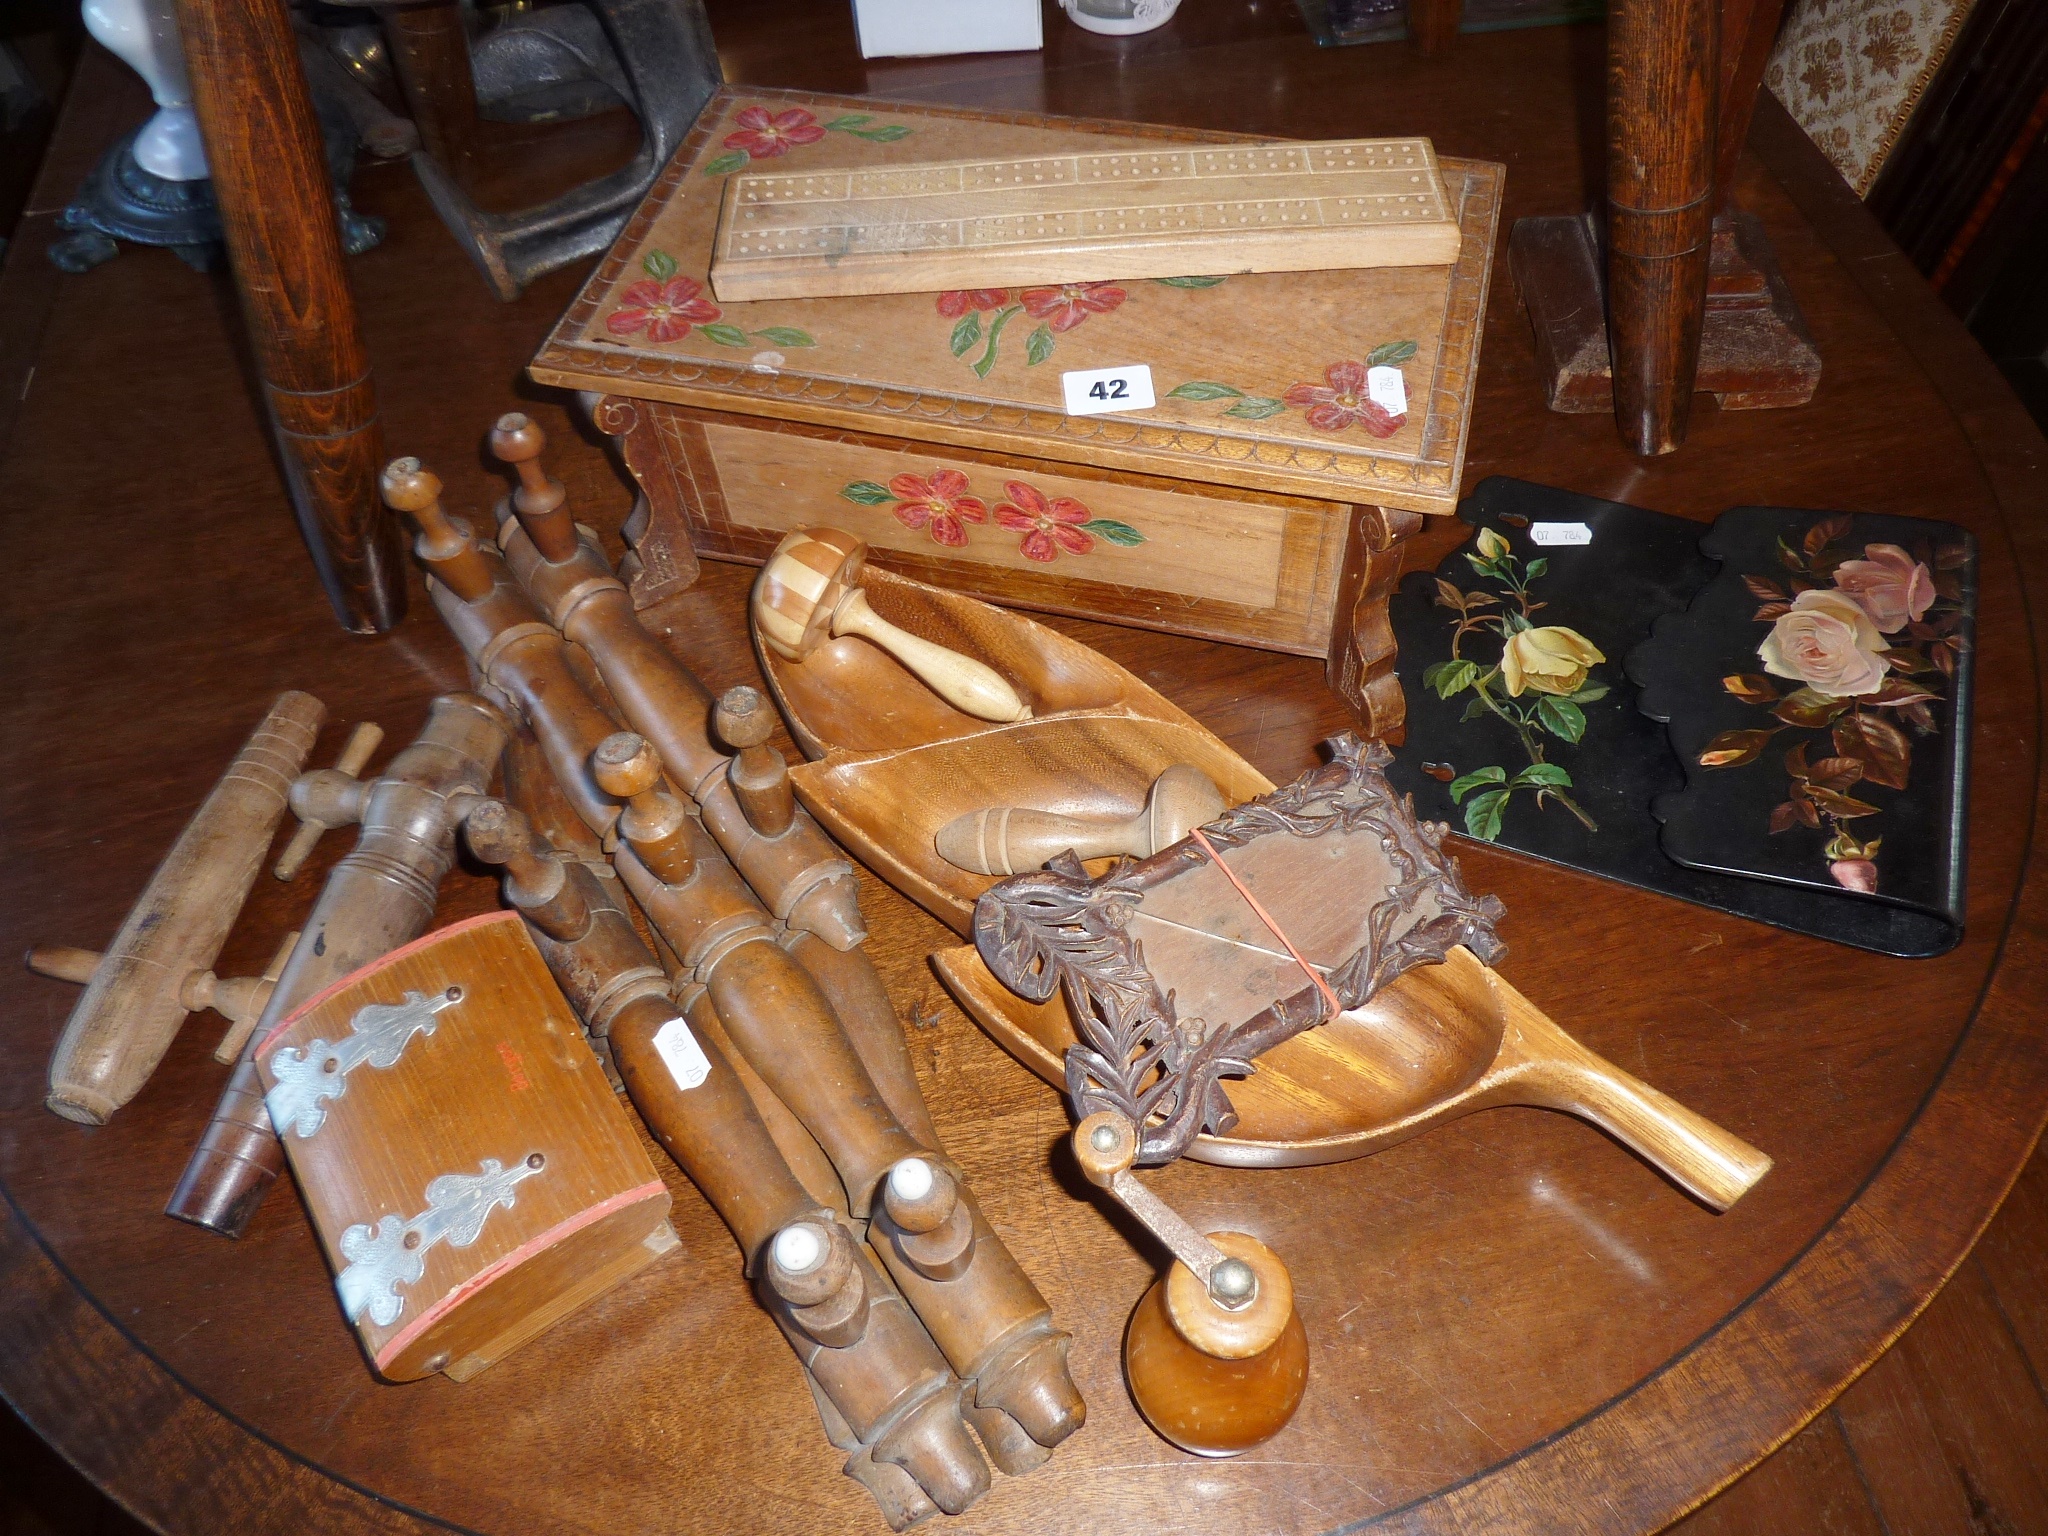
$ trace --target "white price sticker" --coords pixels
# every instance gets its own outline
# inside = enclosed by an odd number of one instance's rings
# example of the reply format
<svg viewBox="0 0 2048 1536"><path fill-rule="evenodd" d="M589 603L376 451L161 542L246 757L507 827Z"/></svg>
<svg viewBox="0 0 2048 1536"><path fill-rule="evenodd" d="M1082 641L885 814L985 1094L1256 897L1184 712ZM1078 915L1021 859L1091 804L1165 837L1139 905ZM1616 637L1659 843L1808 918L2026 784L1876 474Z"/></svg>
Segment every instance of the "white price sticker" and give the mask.
<svg viewBox="0 0 2048 1536"><path fill-rule="evenodd" d="M710 1071L709 1062L685 1021L678 1016L662 1026L653 1037L654 1046L679 1088L687 1090L703 1084Z"/></svg>
<svg viewBox="0 0 2048 1536"><path fill-rule="evenodd" d="M1529 531L1532 541L1539 546L1563 546L1586 545L1592 542L1593 535L1589 525L1583 522L1531 522Z"/></svg>
<svg viewBox="0 0 2048 1536"><path fill-rule="evenodd" d="M1368 395L1371 400L1393 416L1405 416L1408 408L1403 371L1399 367L1382 365L1370 368L1367 373Z"/></svg>
<svg viewBox="0 0 2048 1536"><path fill-rule="evenodd" d="M1152 409L1156 404L1151 371L1148 365L1133 365L1124 367L1064 372L1061 377L1066 413L1071 417Z"/></svg>

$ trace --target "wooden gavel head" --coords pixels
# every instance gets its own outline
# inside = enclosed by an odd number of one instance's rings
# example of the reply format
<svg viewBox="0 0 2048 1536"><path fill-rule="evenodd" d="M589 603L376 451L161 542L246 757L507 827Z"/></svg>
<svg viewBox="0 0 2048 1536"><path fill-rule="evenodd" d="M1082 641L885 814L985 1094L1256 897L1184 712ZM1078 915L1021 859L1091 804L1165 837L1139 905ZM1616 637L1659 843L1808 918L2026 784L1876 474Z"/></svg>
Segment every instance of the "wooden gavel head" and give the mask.
<svg viewBox="0 0 2048 1536"><path fill-rule="evenodd" d="M522 413L512 412L499 417L488 439L494 456L515 469L522 482L511 498L512 509L543 559L557 565L575 556L577 537L572 519L565 508L566 491L560 482L547 476L538 461L547 443L542 427Z"/></svg>
<svg viewBox="0 0 2048 1536"><path fill-rule="evenodd" d="M592 774L602 791L626 803L619 819L619 830L657 877L668 885L679 885L691 878L695 857L689 834L688 814L678 798L662 790L662 764L650 744L635 732L616 732L602 740L591 754Z"/></svg>
<svg viewBox="0 0 2048 1536"><path fill-rule="evenodd" d="M758 580L753 602L756 626L765 644L786 660L802 661L831 636L832 619L839 606L857 584L866 559L867 545L854 535L832 528L794 530L777 545Z"/></svg>
<svg viewBox="0 0 2048 1536"><path fill-rule="evenodd" d="M1189 764L1174 764L1154 782L1138 815L1125 819L1071 816L1016 807L993 807L967 813L947 823L935 834L935 848L948 862L974 873L1007 876L1041 868L1050 859L1071 849L1082 860L1123 855L1145 858L1186 837L1189 831L1219 817L1227 807L1223 795L1201 770Z"/></svg>
<svg viewBox="0 0 2048 1536"><path fill-rule="evenodd" d="M1239 1454L1269 1440L1290 1421L1303 1399L1309 1361L1305 1333L1294 1307L1290 1276L1278 1257L1256 1239L1240 1233L1210 1233L1209 1241L1226 1255L1206 1286L1180 1261L1148 1291L1131 1317L1125 1338L1124 1365L1133 1400L1157 1432L1183 1449L1214 1458Z"/></svg>
<svg viewBox="0 0 2048 1536"><path fill-rule="evenodd" d="M495 578L479 556L474 537L467 525L450 518L441 506L442 482L416 458L407 456L389 461L381 475L381 491L387 506L410 517L421 531L414 547L417 558L464 602L475 602L489 593Z"/></svg>
<svg viewBox="0 0 2048 1536"><path fill-rule="evenodd" d="M793 1319L813 1338L829 1348L844 1348L858 1341L866 1332L869 1310L868 1288L846 1231L823 1217L793 1222L781 1229L770 1243L766 1267L769 1287L790 1306Z"/></svg>

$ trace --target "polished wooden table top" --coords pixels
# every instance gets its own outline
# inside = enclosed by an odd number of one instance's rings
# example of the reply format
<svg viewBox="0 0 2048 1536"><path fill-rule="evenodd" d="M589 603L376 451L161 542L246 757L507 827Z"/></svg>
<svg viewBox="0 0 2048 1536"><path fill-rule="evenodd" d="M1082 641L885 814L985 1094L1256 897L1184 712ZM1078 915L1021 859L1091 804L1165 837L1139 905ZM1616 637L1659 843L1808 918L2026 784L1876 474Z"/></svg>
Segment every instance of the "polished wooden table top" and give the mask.
<svg viewBox="0 0 2048 1536"><path fill-rule="evenodd" d="M1275 1173L1173 1165L1156 1182L1198 1224L1252 1231L1289 1259L1313 1350L1308 1401L1285 1435L1241 1460L1206 1464L1169 1449L1138 1422L1118 1375L1119 1334L1158 1259L1085 1190L1063 1153L1064 1105L957 1012L924 965L945 932L873 881L866 910L942 1131L1067 1329L1091 1421L1051 1462L946 1527L966 1531L1646 1531L1675 1518L1787 1437L1902 1330L1968 1248L2030 1148L2048 1105L2047 883L2030 862L2037 808L2040 651L2027 606L2048 593L2045 449L1985 359L1786 120L1766 102L1739 186L1768 227L1827 364L1817 400L1802 411L1696 415L1690 443L1665 461L1628 458L1606 418L1549 415L1512 285L1495 285L1466 480L1504 472L1698 517L1752 501L1948 517L1974 530L1984 551L1967 939L1937 961L1880 959L1461 844L1469 880L1508 904L1506 977L1587 1044L1772 1154L1777 1168L1730 1213L1715 1217L1584 1123L1535 1110L1493 1110L1355 1164ZM673 1168L682 1251L469 1384L378 1385L358 1356L298 1201L279 1191L236 1245L159 1214L221 1083L212 1015L193 1019L150 1087L106 1128L88 1132L41 1109L43 1064L75 993L11 968L0 977L0 1392L90 1475L151 1523L171 1531L793 1531L883 1529L825 1441L786 1347L746 1293L730 1237ZM355 719L378 719L400 745L465 667L423 601L395 635L365 643L336 631L288 517L241 358L229 290L152 251L61 280L41 264L48 214L26 226L0 281L1 564L11 595L0 616L0 946L102 942L255 718L281 688L308 688L331 706L322 761ZM1441 63L1392 47L1315 51L1284 0L1202 0L1151 38L1096 39L1049 15L1046 55L863 66L838 0L795 11L733 4L713 12L731 80L1316 137L1428 133L1442 152L1507 162L1507 218L1578 208L1598 181L1600 33L1580 27L1468 37ZM358 205L392 220L386 245L353 263L392 451L424 455L471 509L503 492L479 447L492 416L517 400L544 420L579 515L612 533L630 497L599 445L519 371L581 276L560 272L508 307L489 299L401 169L362 173ZM1063 626L1137 671L1282 780L1347 720L1311 661L1076 623ZM675 639L716 688L755 676L741 618L748 571L714 565L675 611ZM54 208L102 145L145 110L140 91L101 59L72 106L38 207ZM257 970L349 839L336 835L297 886L264 880L222 959L224 974ZM488 909L490 885L462 871L445 887L444 921ZM1433 563L1456 531L1434 526L1413 559Z"/></svg>

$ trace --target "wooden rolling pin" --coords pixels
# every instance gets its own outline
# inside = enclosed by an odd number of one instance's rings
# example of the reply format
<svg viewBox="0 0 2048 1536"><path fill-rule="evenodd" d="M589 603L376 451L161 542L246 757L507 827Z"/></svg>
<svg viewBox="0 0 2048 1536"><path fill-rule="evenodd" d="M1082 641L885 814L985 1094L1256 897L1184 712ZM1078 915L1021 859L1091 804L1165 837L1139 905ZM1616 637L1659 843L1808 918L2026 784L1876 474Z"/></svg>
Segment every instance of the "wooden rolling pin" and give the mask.
<svg viewBox="0 0 2048 1536"><path fill-rule="evenodd" d="M1223 795L1201 770L1189 764L1174 764L1156 779L1139 814L1123 821L1078 817L1018 807L992 807L960 816L942 827L935 836L936 850L953 865L977 874L1007 876L1042 868L1047 861L1068 850L1084 860L1121 855L1147 857L1186 837L1189 831L1222 815L1226 807Z"/></svg>
<svg viewBox="0 0 2048 1536"><path fill-rule="evenodd" d="M65 1026L50 1060L48 1109L84 1124L101 1124L139 1092L168 1049L189 1010L182 994L192 975L209 971L250 890L286 806L291 783L303 768L326 714L323 703L304 692L281 694L155 872L101 958Z"/></svg>
<svg viewBox="0 0 2048 1536"><path fill-rule="evenodd" d="M793 530L778 544L757 581L750 601L754 624L762 642L789 661L802 661L827 639L856 634L881 647L954 707L979 719L1005 723L1030 718L1031 710L1005 678L983 663L901 629L874 613L857 582L866 556L865 541L835 528Z"/></svg>

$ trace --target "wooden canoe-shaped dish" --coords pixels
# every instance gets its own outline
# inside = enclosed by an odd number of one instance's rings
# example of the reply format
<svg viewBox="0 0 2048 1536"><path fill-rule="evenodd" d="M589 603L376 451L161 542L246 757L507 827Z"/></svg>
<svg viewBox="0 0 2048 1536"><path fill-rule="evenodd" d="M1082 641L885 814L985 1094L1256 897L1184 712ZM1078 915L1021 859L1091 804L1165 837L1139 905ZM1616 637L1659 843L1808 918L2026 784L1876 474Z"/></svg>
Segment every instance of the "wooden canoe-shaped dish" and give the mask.
<svg viewBox="0 0 2048 1536"><path fill-rule="evenodd" d="M999 880L951 865L936 852L937 831L959 816L996 806L1018 806L1115 821L1137 815L1157 777L1176 762L1199 766L1233 807L1273 792L1273 785L1209 731L1108 658L1019 614L869 567L860 581L875 612L906 631L981 660L1006 677L1032 707L1032 718L998 726L956 710L878 647L853 636L832 640L795 663L756 643L766 680L808 761L791 769L796 792L813 815L863 863L964 936L973 930L976 901ZM1223 1134L1195 1134L1183 1155L1229 1166L1294 1166L1340 1161L1377 1151L1450 1118L1497 1104L1536 1104L1582 1115L1610 1130L1711 1204L1726 1205L1770 1165L1760 1154L1579 1046L1465 947L1451 947L1443 963L1422 965L1388 981L1368 1003L1261 1052L1253 1075L1222 1084L1235 1120ZM1078 1042L1067 1002L1059 993L1031 1002L997 979L971 942L934 955L935 970L962 1005L1004 1049L1059 1090L1068 1087L1067 1052Z"/></svg>

